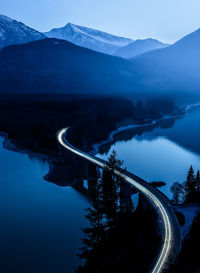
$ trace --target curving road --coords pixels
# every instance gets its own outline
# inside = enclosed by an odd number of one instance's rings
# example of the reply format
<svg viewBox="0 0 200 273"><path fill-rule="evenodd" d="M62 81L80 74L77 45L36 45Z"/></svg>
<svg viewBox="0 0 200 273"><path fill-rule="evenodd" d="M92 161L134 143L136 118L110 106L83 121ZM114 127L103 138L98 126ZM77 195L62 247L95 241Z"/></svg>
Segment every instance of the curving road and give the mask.
<svg viewBox="0 0 200 273"><path fill-rule="evenodd" d="M163 238L164 238L162 247L158 257L150 273L158 273L162 272L173 259L179 251L180 241L179 229L177 221L173 211L170 206L168 199L161 193L155 189L150 186L147 182L136 176L127 171L123 172L116 168L115 173L116 175L122 177L124 181L138 189L148 199L156 209L161 217L163 225ZM89 154L83 152L72 146L66 139L66 133L68 128L64 128L57 133L57 139L60 144L66 149L79 156L93 163L98 167L103 168L107 166L107 162L103 160Z"/></svg>

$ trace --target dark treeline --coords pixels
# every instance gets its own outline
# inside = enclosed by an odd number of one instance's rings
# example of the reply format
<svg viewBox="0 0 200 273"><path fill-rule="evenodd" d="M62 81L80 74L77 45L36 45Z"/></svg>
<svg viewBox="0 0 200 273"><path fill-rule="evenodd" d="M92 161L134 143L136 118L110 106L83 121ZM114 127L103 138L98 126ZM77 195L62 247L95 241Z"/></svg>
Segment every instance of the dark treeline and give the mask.
<svg viewBox="0 0 200 273"><path fill-rule="evenodd" d="M193 221L192 225L186 237L184 238L181 252L175 264L170 267L169 273L174 273L178 272L189 273L187 272L195 273L200 271L199 252L200 254L200 232L199 234L200 227L200 214L197 214ZM187 204L198 206L200 205L200 173L198 169L195 175L192 165L189 169L186 179L184 183L175 182L171 189L173 193L173 200L175 204L183 204L187 206ZM182 213L178 213L177 215L179 219L180 223L185 224L185 217Z"/></svg>
<svg viewBox="0 0 200 273"><path fill-rule="evenodd" d="M108 137L111 131L117 128L117 124L127 118L133 118L135 110L132 102L122 99L105 99L103 100L99 99L92 103L87 104L77 100L75 107L78 111L78 115L74 121L71 125L69 136L70 141L75 145L78 145L79 147L84 146L91 148L91 146L94 142L98 142Z"/></svg>
<svg viewBox="0 0 200 273"><path fill-rule="evenodd" d="M173 193L173 202L176 204L191 203L195 203L200 204L200 172L198 169L196 175L195 173L192 166L189 169L186 179L187 180L183 183L176 182L172 185L171 190Z"/></svg>
<svg viewBox="0 0 200 273"><path fill-rule="evenodd" d="M178 110L178 109L171 100L151 100L143 101L139 100L135 102L131 102L124 104L121 103L121 101L115 101L115 105L111 105L109 100L103 104L99 101L98 103L93 105L94 108L88 109L88 113L86 115L82 114L72 125L70 129L73 137L69 140L75 145L82 146L87 145L91 148L92 143L101 141L108 138L110 131L117 129L117 124L126 119L130 119L129 122L141 124L156 119L160 118L167 114L171 114Z"/></svg>
<svg viewBox="0 0 200 273"><path fill-rule="evenodd" d="M171 267L169 271L169 273L174 273L181 272L186 273L190 272L191 273L195 273L200 271L200 264L199 260L200 246L200 214L198 214L195 218L189 233L186 238L183 242L182 250L178 258L177 262L173 265Z"/></svg>
<svg viewBox="0 0 200 273"><path fill-rule="evenodd" d="M133 107L131 102L125 99L108 97L92 97L86 96L84 97L56 96L56 100L53 96L45 96L37 95L33 97L29 96L20 95L18 96L1 96L0 105L0 131L4 131L8 133L8 137L15 140L16 144L23 147L28 148L36 152L46 151L50 152L57 151L56 132L64 127L71 126L80 122L84 119L89 126L85 126L82 131L84 140L84 135L94 127L100 127L103 129L98 134L98 139L106 138L111 129L116 128L116 122L121 121L126 118L132 117Z"/></svg>
<svg viewBox="0 0 200 273"><path fill-rule="evenodd" d="M90 226L84 230L85 236L83 239L83 244L79 254L80 258L84 260L84 265L78 267L77 273L101 273L114 272L121 273L136 272L140 273L147 272L151 267L159 249L160 238L157 227L157 217L154 211L144 198L140 195L139 204L135 210L131 196L133 189L122 181L124 180L115 176L113 169L121 166L122 162L117 159L116 151L113 151L108 161L109 168L104 169L100 179L97 179L96 186L96 192L93 207L88 209L86 216L90 222Z"/></svg>
<svg viewBox="0 0 200 273"><path fill-rule="evenodd" d="M8 133L8 137L14 140L17 145L23 148L27 148L37 152L57 152L57 144L55 135L59 129L70 126L71 133L69 134L71 143L82 147L91 148L92 143L106 139L111 131L117 128L117 124L127 119L136 120L144 120L144 118L159 116L166 112L171 112L174 107L172 103L164 101L160 102L148 103L148 109L141 101L133 102L120 97L87 96L63 95L24 95L17 94L13 95L1 95L0 106L0 131L4 131ZM161 113L160 105L162 104L165 105Z"/></svg>

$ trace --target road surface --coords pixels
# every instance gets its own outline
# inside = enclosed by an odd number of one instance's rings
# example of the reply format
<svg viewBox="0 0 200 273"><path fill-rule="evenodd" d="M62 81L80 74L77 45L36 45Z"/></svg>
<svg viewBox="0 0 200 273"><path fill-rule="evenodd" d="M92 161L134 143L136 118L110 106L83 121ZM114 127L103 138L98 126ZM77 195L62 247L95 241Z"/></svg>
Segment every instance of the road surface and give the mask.
<svg viewBox="0 0 200 273"><path fill-rule="evenodd" d="M173 259L178 254L180 246L180 237L178 223L173 211L167 198L157 190L153 188L146 182L140 178L131 173L127 171L123 171L119 169L114 170L116 175L122 177L124 181L133 186L139 191L144 194L144 196L150 200L152 204L156 209L161 217L163 225L162 231L163 233L163 244L159 256L153 266L151 273L161 273ZM106 161L81 151L73 146L67 141L66 137L66 133L68 128L64 128L57 133L57 139L60 144L66 149L79 156L93 163L98 167L103 168L107 166Z"/></svg>

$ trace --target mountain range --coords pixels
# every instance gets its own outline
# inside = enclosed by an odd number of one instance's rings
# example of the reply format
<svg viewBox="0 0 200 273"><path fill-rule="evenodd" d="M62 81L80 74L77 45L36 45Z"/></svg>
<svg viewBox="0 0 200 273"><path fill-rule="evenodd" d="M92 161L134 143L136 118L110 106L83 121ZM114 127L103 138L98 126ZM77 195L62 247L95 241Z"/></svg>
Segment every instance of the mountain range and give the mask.
<svg viewBox="0 0 200 273"><path fill-rule="evenodd" d="M58 92L97 93L120 92L124 87L128 88L132 84L128 84L132 74L131 69L132 64L126 60L94 51L78 46L66 41L57 39L50 38L21 45L15 45L5 48L0 51L0 91L3 92Z"/></svg>
<svg viewBox="0 0 200 273"><path fill-rule="evenodd" d="M83 47L99 52L111 55L115 55L124 58L130 58L152 50L164 47L166 45L156 40L152 39L138 40L134 40L127 38L120 37L113 35L97 30L69 23L65 26L60 28L55 28L48 32L41 33L27 26L22 23L12 19L3 15L0 15L0 49L7 46L15 44L21 44L29 42L46 38L53 38L62 39Z"/></svg>
<svg viewBox="0 0 200 273"><path fill-rule="evenodd" d="M35 38L34 41L24 44L14 45L3 48L0 52L0 92L58 92L113 93L117 94L141 92L162 94L183 93L199 93L200 89L200 79L199 75L200 67L200 28L198 30L184 37L172 45L166 47L144 53L129 59L123 59L116 56L107 55L84 47L78 46L71 42L59 39L50 38L46 38L33 31L32 39ZM8 27L10 20L3 18L4 23L8 20ZM1 39L5 40L1 30ZM25 28L29 33L29 28ZM24 25L19 23L24 28Z"/></svg>
<svg viewBox="0 0 200 273"><path fill-rule="evenodd" d="M46 38L45 35L27 26L22 23L3 15L0 15L0 49L7 46L15 44L22 44L37 40L38 40Z"/></svg>
<svg viewBox="0 0 200 273"><path fill-rule="evenodd" d="M137 74L137 84L142 88L150 90L168 91L171 90L182 92L182 91L191 92L195 92L199 93L200 89L200 79L199 75L200 67L200 28L194 32L184 37L172 45L166 48L157 50L150 52L144 54L132 59L132 63L134 63L134 73Z"/></svg>
<svg viewBox="0 0 200 273"><path fill-rule="evenodd" d="M165 44L155 39L147 38L149 39L142 39L144 40L139 39L130 43L127 45L118 49L114 54L116 56L118 56L122 58L130 59L137 56L150 51L167 47L170 44Z"/></svg>
<svg viewBox="0 0 200 273"><path fill-rule="evenodd" d="M93 29L80 26L70 23L67 24L67 25L61 28L55 28L48 32L44 33L48 38L56 38L65 40L73 43L80 46L94 50L100 52L112 55L116 50L129 44L134 41L133 40L126 38L116 36L100 31Z"/></svg>

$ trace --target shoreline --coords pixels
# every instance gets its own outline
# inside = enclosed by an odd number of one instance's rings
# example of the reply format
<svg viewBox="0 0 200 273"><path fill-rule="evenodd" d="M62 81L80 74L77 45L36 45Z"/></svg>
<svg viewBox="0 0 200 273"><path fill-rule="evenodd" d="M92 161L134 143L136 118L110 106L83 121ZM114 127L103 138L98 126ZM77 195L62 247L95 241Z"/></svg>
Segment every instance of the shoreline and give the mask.
<svg viewBox="0 0 200 273"><path fill-rule="evenodd" d="M191 108L196 106L200 106L200 102L195 104L189 105L184 106L184 108L182 112L174 114L168 115L163 116L163 117L156 120L151 120L151 122L143 123L145 122L144 120L142 124L135 123L137 122L131 124L131 123L127 125L122 125L124 124L122 123L127 124L127 120L121 123L123 124L110 133L109 137L105 140L103 140L99 143L95 143L92 145L92 149L88 151L90 154L95 155L99 153L99 148L103 145L107 144L110 142L114 141L114 136L118 133L127 130L135 128L138 128L146 126L150 126L162 120L174 118L177 118L183 115L184 115L191 110ZM6 132L0 131L0 137L3 137L3 142L2 144L3 148L13 152L15 152L42 159L43 160L47 161L48 165L49 165L49 169L48 173L44 176L44 179L49 182L55 182L49 175L51 172L51 167L54 162L58 160L58 158L55 154L53 155L43 152L34 152L29 149L27 149L17 146L14 139L9 139L8 135Z"/></svg>
<svg viewBox="0 0 200 273"><path fill-rule="evenodd" d="M90 154L94 155L98 154L99 150L99 148L103 145L108 143L114 140L114 136L118 133L129 129L138 128L155 124L159 121L166 119L174 118L182 115L186 113L184 112L185 113L180 113L173 115L169 115L163 116L163 117L156 120L153 120L150 122L139 124L136 123L125 125L120 126L109 134L109 136L106 140L102 140L102 141L98 143L94 143L91 150L88 150ZM51 162L57 159L55 155L45 154L45 152L42 153L38 152L34 152L29 149L24 149L26 148L19 147L14 143L12 143L16 141L14 140L9 138L7 133L2 131L0 131L0 137L3 137L3 148L8 150L11 151L19 153L28 155L29 156L39 157L43 160L49 161L48 162L50 167ZM190 108L194 105L189 105L185 107L190 107L187 109L192 109ZM194 106L200 105L200 104L195 104Z"/></svg>
<svg viewBox="0 0 200 273"><path fill-rule="evenodd" d="M170 115L166 115L161 118L154 120L153 120L150 122L139 124L132 124L119 126L118 128L111 132L108 138L107 139L93 145L92 144L92 148L89 152L93 155L97 155L99 153L99 149L100 147L113 141L114 141L114 136L120 132L125 131L130 129L139 128L146 126L150 126L155 124L160 121L173 118L176 118L186 114L188 110L186 111L184 108L184 112L179 113ZM198 105L200 105L199 103ZM190 107L192 107L191 105Z"/></svg>
<svg viewBox="0 0 200 273"><path fill-rule="evenodd" d="M34 152L30 150L21 148L16 145L13 142L12 144L12 139L9 139L8 134L5 132L0 132L0 137L3 137L2 148L12 152L20 153L21 154L29 156L27 157L31 157L31 156L45 161L48 163L49 169L47 173L45 174L43 178L45 181L55 183L54 179L51 179L50 175L49 175L51 172L51 167L56 158L57 157L49 155L42 153Z"/></svg>
<svg viewBox="0 0 200 273"><path fill-rule="evenodd" d="M2 144L4 149L14 152L28 155L29 156L40 157L41 159L49 161L49 160L54 159L54 157L50 155L44 153L34 152L28 149L18 147L17 145L12 142L13 140L14 139L9 139L8 134L5 132L0 132L0 137L4 138L3 139L3 143Z"/></svg>
<svg viewBox="0 0 200 273"><path fill-rule="evenodd" d="M144 127L145 126L149 126L155 124L160 121L167 119L179 117L186 114L190 111L191 111L193 107L197 107L200 106L200 102L197 103L183 106L181 107L184 107L183 111L180 111L182 112L176 114L166 115L161 118L154 120L148 123L138 124L132 124L119 126L118 128L111 132L108 138L98 143L96 143L92 145L92 149L89 152L93 155L97 155L99 152L99 148L103 145L107 144L113 141L114 141L114 136L120 132L131 129L136 128Z"/></svg>
<svg viewBox="0 0 200 273"><path fill-rule="evenodd" d="M185 106L185 111L187 112L191 110L192 108L193 107L200 106L200 102L194 104L192 104Z"/></svg>

